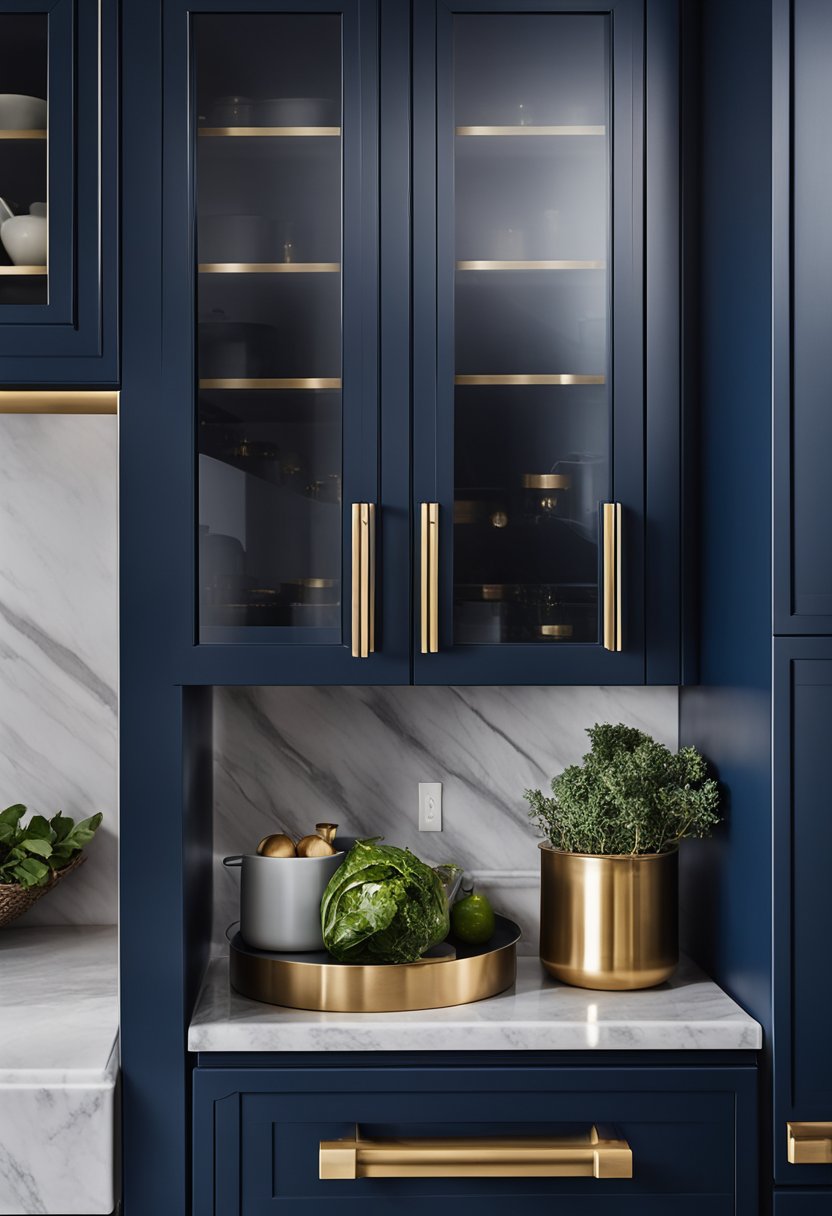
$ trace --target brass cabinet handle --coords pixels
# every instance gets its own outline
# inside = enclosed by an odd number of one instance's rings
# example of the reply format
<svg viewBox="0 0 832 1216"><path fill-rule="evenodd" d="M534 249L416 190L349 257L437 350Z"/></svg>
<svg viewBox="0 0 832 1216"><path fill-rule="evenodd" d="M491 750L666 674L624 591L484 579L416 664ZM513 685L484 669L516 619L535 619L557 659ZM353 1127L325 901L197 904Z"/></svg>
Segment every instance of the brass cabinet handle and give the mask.
<svg viewBox="0 0 832 1216"><path fill-rule="evenodd" d="M421 508L421 653L437 653L439 649L439 596L438 592L439 572L439 503L422 502Z"/></svg>
<svg viewBox="0 0 832 1216"><path fill-rule="evenodd" d="M477 1138L362 1140L357 1126L353 1138L320 1142L319 1177L323 1180L370 1178L508 1177L560 1177L631 1178L633 1174L632 1151L625 1140L606 1135L593 1126L584 1136L516 1138Z"/></svg>
<svg viewBox="0 0 832 1216"><path fill-rule="evenodd" d="M787 1143L788 1163L793 1164L832 1164L832 1122L787 1122Z"/></svg>
<svg viewBox="0 0 832 1216"><path fill-rule="evenodd" d="M376 509L374 503L352 503L352 657L367 658L375 650L375 531Z"/></svg>
<svg viewBox="0 0 832 1216"><path fill-rule="evenodd" d="M603 503L603 528L602 532L603 556L604 607L603 612L603 645L607 650L619 652L622 650L622 508L620 503Z"/></svg>

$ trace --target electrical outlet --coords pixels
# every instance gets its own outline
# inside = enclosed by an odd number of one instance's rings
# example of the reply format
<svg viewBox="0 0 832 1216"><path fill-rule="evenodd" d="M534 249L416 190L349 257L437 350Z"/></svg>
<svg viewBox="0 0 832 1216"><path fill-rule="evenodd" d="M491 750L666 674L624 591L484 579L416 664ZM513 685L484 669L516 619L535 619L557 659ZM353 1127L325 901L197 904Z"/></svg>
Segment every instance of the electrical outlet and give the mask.
<svg viewBox="0 0 832 1216"><path fill-rule="evenodd" d="M419 831L442 831L442 782L419 783Z"/></svg>

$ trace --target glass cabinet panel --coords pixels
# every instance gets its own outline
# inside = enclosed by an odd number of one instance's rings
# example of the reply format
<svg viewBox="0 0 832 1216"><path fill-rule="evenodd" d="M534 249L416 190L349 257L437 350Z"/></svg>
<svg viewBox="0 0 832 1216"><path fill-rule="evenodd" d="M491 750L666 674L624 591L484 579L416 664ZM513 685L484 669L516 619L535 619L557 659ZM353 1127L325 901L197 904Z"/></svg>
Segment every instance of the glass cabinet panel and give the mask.
<svg viewBox="0 0 832 1216"><path fill-rule="evenodd" d="M328 642L340 639L342 560L342 396L341 262L342 258L341 19L339 15L262 14L228 15L198 14L193 19L195 71L196 259L199 464L199 620L201 641L222 641L222 629L264 627L278 630L274 640Z"/></svg>
<svg viewBox="0 0 832 1216"><path fill-rule="evenodd" d="M454 639L457 644L599 642L599 506L611 491L610 312L610 121L608 19L600 15L476 15L454 17L453 73L455 251L454 320Z"/></svg>
<svg viewBox="0 0 832 1216"><path fill-rule="evenodd" d="M47 125L48 18L45 13L0 13L0 305L43 305L48 303L47 246Z"/></svg>

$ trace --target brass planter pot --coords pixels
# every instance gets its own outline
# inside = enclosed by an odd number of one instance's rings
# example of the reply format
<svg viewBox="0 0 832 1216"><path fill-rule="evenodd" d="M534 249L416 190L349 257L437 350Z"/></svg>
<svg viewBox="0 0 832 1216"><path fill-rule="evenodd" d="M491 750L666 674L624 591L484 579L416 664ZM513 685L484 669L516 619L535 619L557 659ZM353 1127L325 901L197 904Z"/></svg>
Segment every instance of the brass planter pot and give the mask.
<svg viewBox="0 0 832 1216"><path fill-rule="evenodd" d="M678 852L644 856L591 855L562 852L545 842L541 844L541 906L540 957L545 968L558 980L584 988L604 990L626 990L652 987L666 980L678 965Z"/></svg>

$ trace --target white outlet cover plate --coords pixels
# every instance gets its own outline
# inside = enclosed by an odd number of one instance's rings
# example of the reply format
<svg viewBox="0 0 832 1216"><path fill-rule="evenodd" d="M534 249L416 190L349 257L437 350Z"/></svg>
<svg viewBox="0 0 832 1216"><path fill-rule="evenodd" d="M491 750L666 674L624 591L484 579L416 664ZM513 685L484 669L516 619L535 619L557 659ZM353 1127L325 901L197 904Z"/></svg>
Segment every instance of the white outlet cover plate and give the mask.
<svg viewBox="0 0 832 1216"><path fill-rule="evenodd" d="M442 831L442 782L433 782L431 783L419 783L419 831Z"/></svg>

